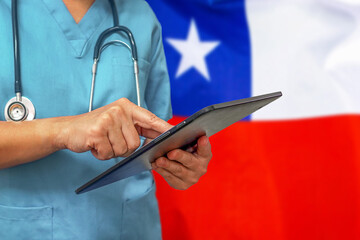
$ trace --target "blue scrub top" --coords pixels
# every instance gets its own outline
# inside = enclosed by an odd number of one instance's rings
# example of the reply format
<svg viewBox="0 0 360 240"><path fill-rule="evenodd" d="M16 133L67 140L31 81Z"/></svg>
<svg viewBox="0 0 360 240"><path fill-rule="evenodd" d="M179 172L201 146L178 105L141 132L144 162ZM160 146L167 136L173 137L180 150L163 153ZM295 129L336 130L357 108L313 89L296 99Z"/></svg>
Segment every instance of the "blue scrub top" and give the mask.
<svg viewBox="0 0 360 240"><path fill-rule="evenodd" d="M37 161L0 171L0 239L73 239L87 240L96 239L161 239L161 231L153 177L149 171L82 195L75 195L74 190L81 185L121 160L97 161L90 153L78 154L63 150ZM36 108L36 119L81 114L87 112L89 101L93 50L96 40L103 30L113 26L111 10L107 0L96 0L79 24L76 23L61 0L18 0L22 82L23 96L30 98ZM138 47L140 74L141 97L145 107L167 121L171 116L169 81L161 37L161 27L147 3L142 0L117 0L120 24L128 27L133 33ZM136 93L131 56L127 47L111 46L104 51L99 64L94 97L94 109L107 104L125 96L136 104ZM0 0L0 51L1 55L0 68L0 105L2 110L10 98L14 97L13 44L12 37L10 0ZM0 110L0 120L4 121L4 112ZM128 41L123 35L119 37L123 40Z"/></svg>

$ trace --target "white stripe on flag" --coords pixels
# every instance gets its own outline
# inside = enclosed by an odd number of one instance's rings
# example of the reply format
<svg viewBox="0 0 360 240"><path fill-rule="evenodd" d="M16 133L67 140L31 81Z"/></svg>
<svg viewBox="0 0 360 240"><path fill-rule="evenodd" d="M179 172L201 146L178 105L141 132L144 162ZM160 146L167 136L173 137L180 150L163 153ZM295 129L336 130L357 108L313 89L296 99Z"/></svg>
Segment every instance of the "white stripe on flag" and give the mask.
<svg viewBox="0 0 360 240"><path fill-rule="evenodd" d="M296 1L282 0L246 0L247 15L250 31L252 50L252 94L256 95L279 90L283 91L283 98L253 115L253 119L279 119L300 118L351 113L360 113L360 0L300 0Z"/></svg>

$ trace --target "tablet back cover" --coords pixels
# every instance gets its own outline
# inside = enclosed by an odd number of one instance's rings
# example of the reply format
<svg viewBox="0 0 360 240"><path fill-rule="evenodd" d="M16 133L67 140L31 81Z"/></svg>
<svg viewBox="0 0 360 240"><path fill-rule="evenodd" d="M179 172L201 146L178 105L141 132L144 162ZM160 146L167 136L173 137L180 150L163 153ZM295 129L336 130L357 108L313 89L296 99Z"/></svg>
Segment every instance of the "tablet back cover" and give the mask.
<svg viewBox="0 0 360 240"><path fill-rule="evenodd" d="M109 184L120 180L140 173L147 170L151 170L151 162L174 149L180 148L193 143L200 137L204 135L209 137L240 120L282 96L281 92L278 92L269 94L228 102L210 106L199 111L177 125L131 155L98 176L88 182L75 191L79 194L86 192Z"/></svg>

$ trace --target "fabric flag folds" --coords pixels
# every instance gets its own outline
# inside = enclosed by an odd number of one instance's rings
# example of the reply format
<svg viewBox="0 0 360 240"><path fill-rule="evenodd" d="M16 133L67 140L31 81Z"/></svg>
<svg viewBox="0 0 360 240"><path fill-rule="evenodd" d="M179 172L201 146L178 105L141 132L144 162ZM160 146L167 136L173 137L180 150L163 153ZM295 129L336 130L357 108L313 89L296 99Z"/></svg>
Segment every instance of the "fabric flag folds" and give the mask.
<svg viewBox="0 0 360 240"><path fill-rule="evenodd" d="M163 28L163 38L169 71L171 79L173 109L178 116L188 116L202 108L212 104L251 96L250 59L250 48L249 35L245 15L244 3L240 1L218 1L188 0L178 1L162 0L148 1L153 8Z"/></svg>
<svg viewBox="0 0 360 240"><path fill-rule="evenodd" d="M284 96L265 108L260 110L244 121L238 123L211 138L214 156L209 166L208 173L194 186L184 192L171 189L161 177L156 177L164 239L360 239L360 29L360 2L355 0L271 0L185 0L181 1L159 0L148 0L163 27L163 39L171 80L174 115L174 124L205 106L215 103L282 90Z"/></svg>

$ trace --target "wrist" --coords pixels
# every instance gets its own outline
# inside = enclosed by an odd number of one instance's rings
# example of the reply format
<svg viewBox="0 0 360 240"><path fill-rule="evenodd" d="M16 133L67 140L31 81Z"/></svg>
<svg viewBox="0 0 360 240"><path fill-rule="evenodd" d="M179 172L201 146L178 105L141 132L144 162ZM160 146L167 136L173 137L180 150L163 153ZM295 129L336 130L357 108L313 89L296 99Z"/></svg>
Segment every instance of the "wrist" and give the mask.
<svg viewBox="0 0 360 240"><path fill-rule="evenodd" d="M50 132L50 138L52 145L56 152L57 151L62 150L67 148L67 143L70 135L69 132L69 128L68 119L70 117L57 117L59 118L54 118L52 119L52 123L50 125L51 128L49 132Z"/></svg>

